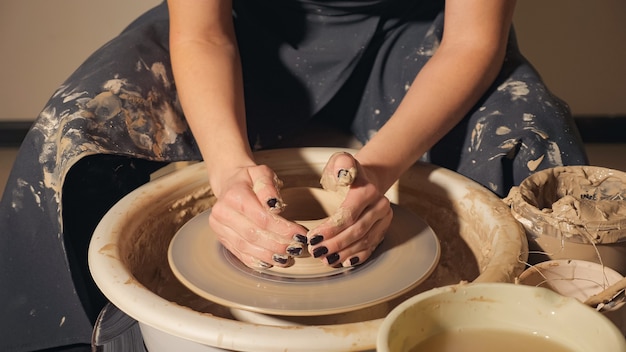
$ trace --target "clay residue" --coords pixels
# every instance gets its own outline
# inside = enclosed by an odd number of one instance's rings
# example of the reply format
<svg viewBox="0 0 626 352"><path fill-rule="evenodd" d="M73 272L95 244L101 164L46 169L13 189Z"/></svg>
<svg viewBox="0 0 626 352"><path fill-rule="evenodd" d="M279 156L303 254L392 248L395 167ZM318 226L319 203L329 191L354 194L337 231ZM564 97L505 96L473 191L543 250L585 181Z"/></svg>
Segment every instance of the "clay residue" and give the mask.
<svg viewBox="0 0 626 352"><path fill-rule="evenodd" d="M231 318L230 314L226 308L198 296L185 287L174 275L167 260L167 252L172 238L183 225L196 215L212 206L217 201L209 186L204 186L174 201L169 205L145 218L135 231L127 236L124 241L120 241L120 247L119 251L121 259L130 270L134 279L149 290L167 300L190 308L196 311ZM128 284L137 284L132 281Z"/></svg>
<svg viewBox="0 0 626 352"><path fill-rule="evenodd" d="M33 133L38 133L42 139L39 158L43 171L43 182L37 186L36 194L51 192L48 196L58 207L57 217L61 228L63 226L61 196L63 184L68 170L83 157L95 154L124 154L151 160L180 159L184 156L188 158L193 154L180 145L181 140L190 136L190 131L182 116L166 67L162 62L155 62L150 65L143 60L139 60L134 70L136 77L126 77L114 72L109 76L103 77L97 89L85 86L85 80L78 79L62 86L56 91L32 128ZM132 81L141 78L145 84L144 88L134 85Z"/></svg>
<svg viewBox="0 0 626 352"><path fill-rule="evenodd" d="M622 279L601 291L587 298L584 303L591 306L595 308L602 304L606 304L610 302L615 299L618 294L626 288L626 278L622 278Z"/></svg>
<svg viewBox="0 0 626 352"><path fill-rule="evenodd" d="M100 248L98 252L111 258L117 259L117 255L118 251L117 245L112 243L108 243L110 244L107 244L101 248Z"/></svg>
<svg viewBox="0 0 626 352"><path fill-rule="evenodd" d="M571 195L567 195L559 199L553 204L551 209L546 209L547 212L551 212L556 216L560 218L566 218L577 224L582 226L590 221L608 221L622 219L626 218L626 202L622 200L600 200L578 199Z"/></svg>
<svg viewBox="0 0 626 352"><path fill-rule="evenodd" d="M497 88L498 91L508 93L512 102L519 100L527 101L527 97L530 93L530 90L526 82L520 81L516 81L512 79L509 79L506 81Z"/></svg>
<svg viewBox="0 0 626 352"><path fill-rule="evenodd" d="M352 183L353 183L357 176L357 169L353 167L349 169L343 169L336 175L329 173L324 173L321 178L320 183L325 190L332 192L345 196Z"/></svg>
<svg viewBox="0 0 626 352"><path fill-rule="evenodd" d="M622 240L626 235L624 228L626 224L626 176L623 172L599 167L585 166L570 166L553 168L536 173L528 178L518 187L512 189L506 200L512 207L513 213L525 226L533 228L533 232L552 232L547 234L559 234L582 243L612 243ZM555 231L542 231L543 226L551 226Z"/></svg>

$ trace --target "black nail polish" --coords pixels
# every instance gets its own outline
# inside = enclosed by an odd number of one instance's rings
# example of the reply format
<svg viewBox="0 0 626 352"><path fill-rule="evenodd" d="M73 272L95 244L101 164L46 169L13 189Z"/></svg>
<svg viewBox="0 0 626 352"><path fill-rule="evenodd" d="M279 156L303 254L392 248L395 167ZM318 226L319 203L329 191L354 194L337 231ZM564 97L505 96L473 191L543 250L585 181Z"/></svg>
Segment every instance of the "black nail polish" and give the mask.
<svg viewBox="0 0 626 352"><path fill-rule="evenodd" d="M293 236L293 240L294 240L305 245L307 244L307 237L303 235L299 234L297 234Z"/></svg>
<svg viewBox="0 0 626 352"><path fill-rule="evenodd" d="M326 257L328 264L331 265L336 262L340 259L340 257L338 253L332 253Z"/></svg>
<svg viewBox="0 0 626 352"><path fill-rule="evenodd" d="M359 257L352 257L351 259L350 257L350 262L351 266L353 266L359 263L360 260Z"/></svg>
<svg viewBox="0 0 626 352"><path fill-rule="evenodd" d="M278 199L276 198L269 198L271 199L267 200L267 204L270 208L274 208L276 207L278 203Z"/></svg>
<svg viewBox="0 0 626 352"><path fill-rule="evenodd" d="M324 237L321 235L317 234L312 237L309 242L311 244L309 245L314 245L318 244L323 241Z"/></svg>
<svg viewBox="0 0 626 352"><path fill-rule="evenodd" d="M319 257L328 253L328 249L326 247L322 246L323 247L319 247L313 250L313 255L315 258L319 258Z"/></svg>
<svg viewBox="0 0 626 352"><path fill-rule="evenodd" d="M288 262L289 258L289 257L284 255L274 254L272 257L272 259L276 262L280 264L285 264Z"/></svg>
<svg viewBox="0 0 626 352"><path fill-rule="evenodd" d="M337 174L337 178L341 178L347 176L349 173L349 171L345 169L340 169Z"/></svg>
<svg viewBox="0 0 626 352"><path fill-rule="evenodd" d="M302 253L303 249L302 247L294 246L288 246L286 250L287 253L292 256L300 256Z"/></svg>

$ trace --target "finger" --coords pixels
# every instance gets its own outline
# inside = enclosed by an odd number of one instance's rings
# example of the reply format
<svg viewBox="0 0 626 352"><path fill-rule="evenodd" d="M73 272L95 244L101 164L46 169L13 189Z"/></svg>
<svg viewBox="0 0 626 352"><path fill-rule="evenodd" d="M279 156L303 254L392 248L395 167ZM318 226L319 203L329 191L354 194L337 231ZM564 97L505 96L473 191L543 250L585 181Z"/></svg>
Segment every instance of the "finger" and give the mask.
<svg viewBox="0 0 626 352"><path fill-rule="evenodd" d="M328 254L324 259L328 265L332 266L347 267L355 266L364 262L370 257L373 252L381 243L388 228L389 224L385 219L381 219L381 221L376 222L363 237L351 244L351 245L340 251Z"/></svg>
<svg viewBox="0 0 626 352"><path fill-rule="evenodd" d="M267 241L250 241L250 239L242 236L230 227L214 221L209 223L217 236L218 240L232 253L246 265L254 268L258 267L267 268L273 266L287 267L293 264L293 260L291 256L281 252L281 250L274 250L266 248ZM258 245L263 244L263 246Z"/></svg>
<svg viewBox="0 0 626 352"><path fill-rule="evenodd" d="M339 208L337 211L319 225L309 230L307 234L308 242L308 251L314 258L324 258L329 252L327 243L333 244L331 240L349 226L351 226L354 222L352 215L348 209L344 208ZM331 251L335 248L331 246Z"/></svg>
<svg viewBox="0 0 626 352"><path fill-rule="evenodd" d="M224 246L244 264L249 267L255 269L267 269L275 266L280 267L287 267L292 266L295 262L291 256L286 255L272 254L271 256L271 260L266 258L262 251L257 254L253 254L256 252L254 246L243 250L236 246L231 245L227 242L222 242Z"/></svg>
<svg viewBox="0 0 626 352"><path fill-rule="evenodd" d="M323 188L332 191L336 191L342 188L346 188L352 184L356 178L358 165L355 159L351 154L344 152L339 152L332 155L323 170L320 182Z"/></svg>
<svg viewBox="0 0 626 352"><path fill-rule="evenodd" d="M221 244L231 253L236 257L245 265L253 269L270 268L274 265L271 263L271 258L272 252L268 251L265 249L250 245L249 243L241 243L240 239L235 232L228 228L224 227L214 231L217 235L217 237ZM215 224L212 227L218 228Z"/></svg>
<svg viewBox="0 0 626 352"><path fill-rule="evenodd" d="M331 266L337 266L350 267L364 262L370 257L372 253L384 239L385 233L389 226L387 221L383 219L377 222L361 237L343 250L335 252L332 251L323 246L315 249L314 254L320 251L327 252L321 259Z"/></svg>
<svg viewBox="0 0 626 352"><path fill-rule="evenodd" d="M369 259L371 255L383 240L391 222L390 217L388 221L385 219L375 223L363 241L354 242L353 245L338 253L337 262L341 261L341 266L346 267L351 267L363 263Z"/></svg>
<svg viewBox="0 0 626 352"><path fill-rule="evenodd" d="M250 179L253 181L253 191L256 195L260 203L267 209L275 213L279 213L284 209L285 205L280 195L279 191L282 186L282 182L274 172L268 167L263 165L248 169Z"/></svg>
<svg viewBox="0 0 626 352"><path fill-rule="evenodd" d="M228 228L234 233L230 236L239 237L252 244L266 249L275 254L274 260L282 264L287 258L283 255L294 256L301 256L307 243L306 229L298 224L288 221L283 218L268 211L259 203L252 192L246 191L227 193L213 208L209 217L210 223L216 230Z"/></svg>
<svg viewBox="0 0 626 352"><path fill-rule="evenodd" d="M274 230L280 220L277 216L270 213L259 204L253 195L243 198L238 196L233 193L229 193L214 205L209 216L209 223L215 232L226 235L231 233L226 233L225 229L229 229L235 234L231 237L239 237L248 242L276 253L284 253L286 246L290 243L291 239L280 235ZM283 220L283 226L286 230L290 228L290 223ZM253 201L241 201L241 199L251 198ZM231 205L234 200L237 204Z"/></svg>
<svg viewBox="0 0 626 352"><path fill-rule="evenodd" d="M350 220L343 224L339 221L330 219L311 231L309 251L313 257L324 259L331 265L348 255L364 250L372 245L372 240L374 240L374 248L382 238L384 231L390 224L393 214L386 198L382 198L379 202L359 216L357 220L353 222ZM349 252L344 252L349 248Z"/></svg>
<svg viewBox="0 0 626 352"><path fill-rule="evenodd" d="M286 254L295 257L300 257L305 253L305 249L308 243L306 236L299 233L292 236L292 240L289 244L286 249Z"/></svg>
<svg viewBox="0 0 626 352"><path fill-rule="evenodd" d="M282 182L270 168L264 165L261 165L249 171L249 175L253 181L253 190L257 197L260 203L264 205L271 213L276 214L282 212L286 205L281 196L279 191L283 184ZM267 226L269 230L273 230L278 233L285 233L287 237L281 236L281 244L286 238L290 239L286 248L285 253L290 256L298 257L304 254L304 249L308 243L305 235L306 231L302 226L278 217L274 217L274 223L264 223L258 225Z"/></svg>
<svg viewBox="0 0 626 352"><path fill-rule="evenodd" d="M347 194L346 198L340 207L327 220L323 222L307 234L309 238L309 244L314 246L322 240L330 240L349 227L354 227L353 232L357 231L357 226L366 226L360 230L364 233L369 227L366 223L372 223L383 217L388 216L391 211L389 200L386 197L378 195L374 187L369 184L358 189L353 189Z"/></svg>

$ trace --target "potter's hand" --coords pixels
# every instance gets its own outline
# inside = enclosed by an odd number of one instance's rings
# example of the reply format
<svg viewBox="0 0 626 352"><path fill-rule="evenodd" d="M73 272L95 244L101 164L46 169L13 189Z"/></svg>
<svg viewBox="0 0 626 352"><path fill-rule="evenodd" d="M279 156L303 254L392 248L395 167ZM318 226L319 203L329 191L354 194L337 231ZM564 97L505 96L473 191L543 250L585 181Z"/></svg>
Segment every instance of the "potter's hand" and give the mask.
<svg viewBox="0 0 626 352"><path fill-rule="evenodd" d="M335 266L353 266L366 260L383 239L384 235L390 224L393 215L389 201L374 185L368 171L360 165L354 157L347 153L337 153L332 155L324 169L321 181L323 187L328 190L340 193L345 199L336 213L331 215L329 219L307 233L309 240L309 252L315 257L320 258L330 265Z"/></svg>
<svg viewBox="0 0 626 352"><path fill-rule="evenodd" d="M236 169L221 186L218 200L213 207L209 219L209 224L223 245L246 265L252 268L267 268L275 265L285 267L293 264L292 256L299 256L306 245L306 229L299 225L284 219L278 215L283 210L283 204L279 192L281 182L272 170L267 166L262 165Z"/></svg>

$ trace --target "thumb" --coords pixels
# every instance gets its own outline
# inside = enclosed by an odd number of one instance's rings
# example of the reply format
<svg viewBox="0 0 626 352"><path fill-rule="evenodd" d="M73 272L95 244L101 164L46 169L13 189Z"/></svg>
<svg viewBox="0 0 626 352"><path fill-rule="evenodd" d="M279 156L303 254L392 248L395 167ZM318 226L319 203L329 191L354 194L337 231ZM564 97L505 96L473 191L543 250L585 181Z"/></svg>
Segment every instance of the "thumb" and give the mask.
<svg viewBox="0 0 626 352"><path fill-rule="evenodd" d="M320 182L323 188L329 191L339 191L343 189L347 190L357 177L357 162L351 154L344 152L340 152L332 154L322 173Z"/></svg>

